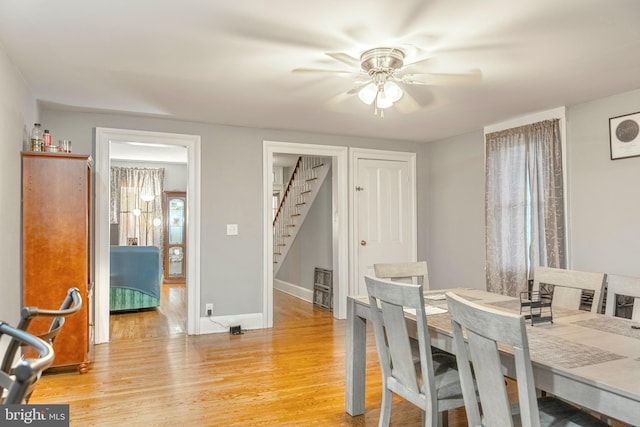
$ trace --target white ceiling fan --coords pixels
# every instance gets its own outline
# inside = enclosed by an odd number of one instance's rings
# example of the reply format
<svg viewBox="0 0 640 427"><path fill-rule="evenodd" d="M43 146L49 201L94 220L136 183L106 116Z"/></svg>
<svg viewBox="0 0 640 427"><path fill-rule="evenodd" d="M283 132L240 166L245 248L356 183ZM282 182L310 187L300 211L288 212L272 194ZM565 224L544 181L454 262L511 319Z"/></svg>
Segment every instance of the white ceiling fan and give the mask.
<svg viewBox="0 0 640 427"><path fill-rule="evenodd" d="M481 78L480 70L472 70L462 73L434 73L422 68L434 58L428 57L405 64L405 51L399 48L391 47L378 47L363 51L358 59L344 52L334 53L324 53L331 58L347 65L352 69L343 70L304 68L297 68L291 71L295 73L334 73L353 74L356 78L354 88L346 92L346 96L357 94L360 100L366 104L373 105L375 114L384 117L384 110L394 105L398 106L404 112L411 112L423 107L407 91L406 85L436 85L446 83L465 81L475 81Z"/></svg>

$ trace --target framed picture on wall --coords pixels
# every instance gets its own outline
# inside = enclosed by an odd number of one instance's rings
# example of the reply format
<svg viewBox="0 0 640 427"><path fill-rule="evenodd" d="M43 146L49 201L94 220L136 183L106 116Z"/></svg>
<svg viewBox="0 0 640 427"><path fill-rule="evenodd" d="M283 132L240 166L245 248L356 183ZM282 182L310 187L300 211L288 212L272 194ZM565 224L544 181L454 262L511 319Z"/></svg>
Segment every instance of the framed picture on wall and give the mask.
<svg viewBox="0 0 640 427"><path fill-rule="evenodd" d="M640 156L640 112L614 117L609 119L610 141L611 160L617 159Z"/></svg>

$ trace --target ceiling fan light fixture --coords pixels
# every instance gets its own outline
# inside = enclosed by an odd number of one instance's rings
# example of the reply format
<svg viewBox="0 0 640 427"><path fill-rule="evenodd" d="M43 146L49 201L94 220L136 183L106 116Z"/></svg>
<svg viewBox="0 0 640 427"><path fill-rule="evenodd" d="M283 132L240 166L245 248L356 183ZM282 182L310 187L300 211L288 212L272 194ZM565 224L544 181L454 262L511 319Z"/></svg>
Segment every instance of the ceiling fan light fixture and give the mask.
<svg viewBox="0 0 640 427"><path fill-rule="evenodd" d="M383 89L379 91L376 97L376 107L379 109L385 109L390 107L394 104L393 103L390 98L386 94Z"/></svg>
<svg viewBox="0 0 640 427"><path fill-rule="evenodd" d="M393 103L397 102L402 96L403 92L401 88L395 82L391 81L387 81L384 86L384 92L387 98Z"/></svg>
<svg viewBox="0 0 640 427"><path fill-rule="evenodd" d="M371 105L376 98L378 90L376 85L374 83L370 83L365 86L358 92L358 96L361 101L367 105Z"/></svg>
<svg viewBox="0 0 640 427"><path fill-rule="evenodd" d="M362 70L367 73L371 81L358 92L359 99L366 104L370 105L375 101L374 113L378 115L378 110L383 110L390 107L403 96L403 92L399 85L394 81L396 71L402 68L404 63L404 53L401 49L383 47L368 50L362 53L360 58ZM380 111L380 116L383 117L382 111Z"/></svg>

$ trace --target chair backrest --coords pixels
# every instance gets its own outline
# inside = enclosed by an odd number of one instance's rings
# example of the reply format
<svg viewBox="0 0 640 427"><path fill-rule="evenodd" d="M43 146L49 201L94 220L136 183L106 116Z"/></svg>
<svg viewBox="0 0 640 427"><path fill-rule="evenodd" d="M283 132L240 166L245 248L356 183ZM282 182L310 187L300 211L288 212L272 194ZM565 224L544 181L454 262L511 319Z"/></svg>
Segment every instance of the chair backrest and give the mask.
<svg viewBox="0 0 640 427"><path fill-rule="evenodd" d="M580 309L582 298L582 291L585 290L593 291L593 300L591 306L591 312L600 314L603 301L604 289L606 282L606 274L600 273L570 270L538 266L534 267L533 286L533 291L540 291L541 284L554 285L552 307L559 307L576 310Z"/></svg>
<svg viewBox="0 0 640 427"><path fill-rule="evenodd" d="M374 271L377 278L388 279L399 282L408 283L421 284L425 290L429 289L428 271L426 261L419 261L417 262L381 263L374 264Z"/></svg>
<svg viewBox="0 0 640 427"><path fill-rule="evenodd" d="M607 275L607 295L605 311L605 315L610 316L615 316L617 296L634 297L631 319L635 321L640 321L640 278L622 276L618 275Z"/></svg>
<svg viewBox="0 0 640 427"><path fill-rule="evenodd" d="M54 352L52 347L49 343L22 330L14 328L7 324L0 321L0 337L5 336L9 337L13 341L17 341L23 345L33 348L40 357L36 359L25 359L20 361L14 368L11 374L4 372L0 372L0 386L2 390L1 404L19 404L24 403L25 399L31 394L41 373L52 364L54 357Z"/></svg>
<svg viewBox="0 0 640 427"><path fill-rule="evenodd" d="M469 426L514 426L497 343L509 346L514 353L522 427L540 427L540 422L533 373L529 350L524 317L500 311L473 303L448 291L446 295L453 330L454 344ZM484 419L481 420L474 387L474 382L470 362L472 363ZM463 331L466 332L469 352L465 351L466 345Z"/></svg>
<svg viewBox="0 0 640 427"><path fill-rule="evenodd" d="M430 338L428 332L422 285L408 284L388 281L373 277L365 276L370 305L370 309L377 349L383 377L383 385L429 413L437 413L437 395L435 389ZM421 375L420 380L416 372L409 334L405 319L405 308L415 310L416 316L416 333L419 347Z"/></svg>
<svg viewBox="0 0 640 427"><path fill-rule="evenodd" d="M37 336L52 345L58 333L64 325L65 317L73 314L79 311L82 306L82 298L77 288L69 288L58 310L41 309L37 307L30 306L24 307L21 311L21 318L16 329L27 331L32 320L37 317L53 317L51 324L46 332ZM6 373L11 373L17 354L22 342L18 340L12 339L7 346L0 370Z"/></svg>

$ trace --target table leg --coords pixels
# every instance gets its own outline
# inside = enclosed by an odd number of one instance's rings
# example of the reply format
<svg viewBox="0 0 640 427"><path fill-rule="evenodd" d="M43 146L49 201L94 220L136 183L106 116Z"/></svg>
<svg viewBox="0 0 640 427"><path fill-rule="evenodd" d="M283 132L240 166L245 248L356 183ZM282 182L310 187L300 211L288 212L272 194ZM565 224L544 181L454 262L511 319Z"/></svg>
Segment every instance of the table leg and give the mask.
<svg viewBox="0 0 640 427"><path fill-rule="evenodd" d="M365 388L366 366L366 319L356 315L355 308L355 302L352 298L348 298L347 303L346 358L346 389L345 404L347 413L353 416L365 413Z"/></svg>

